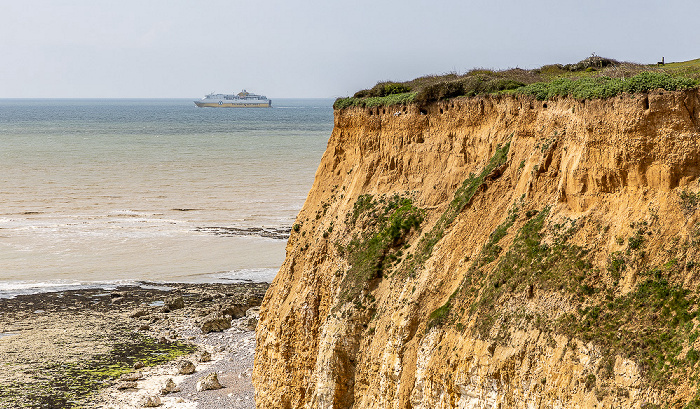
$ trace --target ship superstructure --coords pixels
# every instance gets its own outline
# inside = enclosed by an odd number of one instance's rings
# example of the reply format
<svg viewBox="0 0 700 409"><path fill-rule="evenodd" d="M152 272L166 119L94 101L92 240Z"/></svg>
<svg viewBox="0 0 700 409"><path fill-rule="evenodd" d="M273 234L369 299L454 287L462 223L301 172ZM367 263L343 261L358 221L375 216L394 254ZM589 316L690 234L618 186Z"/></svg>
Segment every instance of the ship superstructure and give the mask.
<svg viewBox="0 0 700 409"><path fill-rule="evenodd" d="M212 93L207 95L199 101L193 101L199 107L208 107L235 108L258 107L271 107L271 101L266 96L250 93L245 90L237 94L220 94Z"/></svg>

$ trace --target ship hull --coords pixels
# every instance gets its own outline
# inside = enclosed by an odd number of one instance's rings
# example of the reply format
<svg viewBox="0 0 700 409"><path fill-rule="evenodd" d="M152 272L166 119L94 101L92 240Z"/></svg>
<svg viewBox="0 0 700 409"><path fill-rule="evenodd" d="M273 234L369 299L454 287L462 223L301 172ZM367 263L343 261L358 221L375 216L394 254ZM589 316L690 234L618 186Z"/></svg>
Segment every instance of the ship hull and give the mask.
<svg viewBox="0 0 700 409"><path fill-rule="evenodd" d="M261 102L254 102L250 101L244 102L227 102L223 101L219 102L211 102L193 101L197 107L203 107L226 108L267 108L271 107L271 100Z"/></svg>

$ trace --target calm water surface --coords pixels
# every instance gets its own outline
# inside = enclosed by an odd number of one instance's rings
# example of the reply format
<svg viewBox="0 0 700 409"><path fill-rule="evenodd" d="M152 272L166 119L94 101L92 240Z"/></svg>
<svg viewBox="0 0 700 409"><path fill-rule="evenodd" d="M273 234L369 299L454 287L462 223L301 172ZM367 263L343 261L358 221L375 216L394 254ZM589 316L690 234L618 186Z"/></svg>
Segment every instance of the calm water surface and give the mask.
<svg viewBox="0 0 700 409"><path fill-rule="evenodd" d="M0 296L44 288L60 288L77 285L100 285L141 280L197 282L246 279L270 281L283 261L285 241L255 237L221 237L197 228L208 227L289 227L304 201L333 126L332 100L273 100L273 109L216 109L195 107L191 100L0 100Z"/></svg>

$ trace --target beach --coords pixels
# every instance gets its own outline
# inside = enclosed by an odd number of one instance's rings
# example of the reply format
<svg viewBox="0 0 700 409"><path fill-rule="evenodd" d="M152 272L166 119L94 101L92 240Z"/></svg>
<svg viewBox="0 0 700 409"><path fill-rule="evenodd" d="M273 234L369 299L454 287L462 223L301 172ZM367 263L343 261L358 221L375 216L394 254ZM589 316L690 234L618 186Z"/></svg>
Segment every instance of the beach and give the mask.
<svg viewBox="0 0 700 409"><path fill-rule="evenodd" d="M333 126L332 100L276 99L272 108L263 110L196 108L190 99L0 99L0 266L0 408L141 407L146 394L158 395L164 407L212 407L254 407L250 376L254 348L253 317L244 316L247 310L259 304L285 257L285 246L293 223L313 181L315 170ZM195 386L201 375L217 371L223 389L197 392ZM202 326L209 316L234 327L203 333ZM196 366L194 374L181 374L173 370L185 358ZM160 388L171 377L181 391L161 395ZM198 356L207 350L213 360L199 363ZM119 381L135 372L143 375L133 381ZM172 308L171 298L184 300L182 307ZM140 360L145 368L133 369Z"/></svg>
<svg viewBox="0 0 700 409"><path fill-rule="evenodd" d="M0 380L0 408L30 407L35 408L91 407L120 408L143 407L143 400L150 396L158 396L163 407L215 407L254 408L253 390L250 383L254 346L254 318L246 317L246 312L260 304L268 286L264 283L227 284L158 284L144 283L138 286L122 286L110 291L88 289L20 296L0 300ZM199 378L216 371L222 389L197 392L194 386ZM201 326L215 319L234 325L230 328L217 328L205 334ZM184 359L194 363L195 372L187 375L180 374L177 367ZM173 379L179 391L164 395L160 392L168 379ZM124 389L122 380L139 373L132 386ZM209 353L212 360L200 361L203 352Z"/></svg>

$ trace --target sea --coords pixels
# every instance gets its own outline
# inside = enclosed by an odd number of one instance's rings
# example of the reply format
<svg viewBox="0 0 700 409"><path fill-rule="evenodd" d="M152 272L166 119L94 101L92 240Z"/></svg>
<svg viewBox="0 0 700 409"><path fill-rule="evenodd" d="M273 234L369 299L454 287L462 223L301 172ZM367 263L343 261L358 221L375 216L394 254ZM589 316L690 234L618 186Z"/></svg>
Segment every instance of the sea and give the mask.
<svg viewBox="0 0 700 409"><path fill-rule="evenodd" d="M333 127L332 99L273 99L273 108L237 109L197 108L191 99L0 99L0 299L23 294L81 288L108 288L129 284L272 281L285 257L286 234L304 202Z"/></svg>

